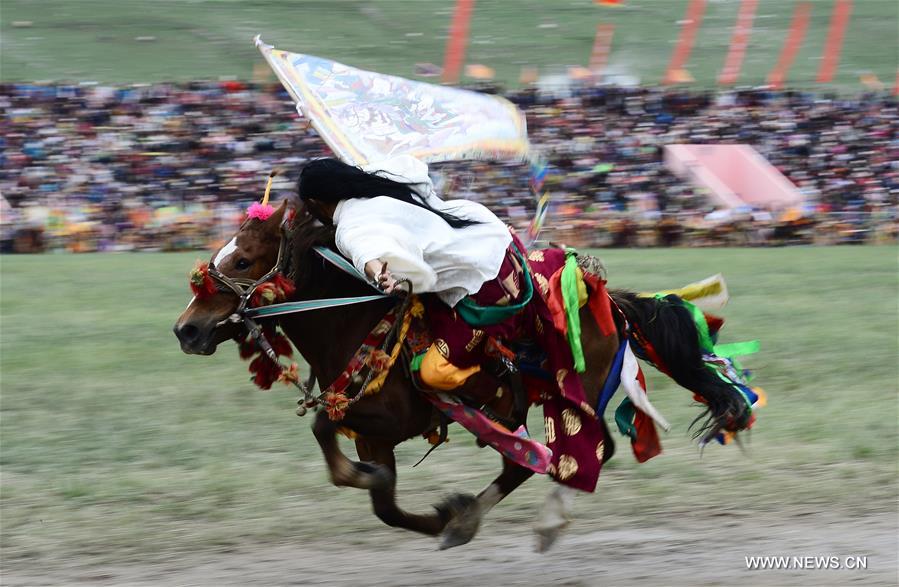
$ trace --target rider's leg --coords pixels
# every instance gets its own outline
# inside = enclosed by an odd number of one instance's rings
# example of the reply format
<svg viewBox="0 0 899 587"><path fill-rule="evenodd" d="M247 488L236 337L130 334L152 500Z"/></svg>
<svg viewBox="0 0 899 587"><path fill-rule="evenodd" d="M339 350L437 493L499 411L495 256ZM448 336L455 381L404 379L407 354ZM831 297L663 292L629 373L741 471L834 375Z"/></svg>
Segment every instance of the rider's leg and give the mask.
<svg viewBox="0 0 899 587"><path fill-rule="evenodd" d="M420 368L421 379L428 387L444 391L452 390L464 384L467 379L481 370L481 365L493 360L485 350L486 341L491 337L500 340L511 340L520 329L517 324L528 312L510 318L506 322L485 327L474 327L465 322L456 311L444 303L436 296L427 296L426 313L434 342L425 355ZM496 278L484 283L478 292L470 296L480 306L500 306L518 302L522 294L523 268L510 248Z"/></svg>

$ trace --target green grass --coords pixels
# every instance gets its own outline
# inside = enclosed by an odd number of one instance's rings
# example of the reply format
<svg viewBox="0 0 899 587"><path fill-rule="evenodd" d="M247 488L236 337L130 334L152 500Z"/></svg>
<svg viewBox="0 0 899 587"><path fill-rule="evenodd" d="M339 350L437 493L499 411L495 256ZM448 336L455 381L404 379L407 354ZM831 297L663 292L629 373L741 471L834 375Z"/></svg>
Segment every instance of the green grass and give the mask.
<svg viewBox="0 0 899 587"><path fill-rule="evenodd" d="M0 441L2 545L6 564L48 564L64 560L117 561L152 559L169 552L200 551L320 537L340 541L366 539L356 530L381 530L362 491L331 488L307 419L293 415L294 396L282 388L268 393L256 391L230 342L211 358L183 356L170 329L189 298L185 277L197 253L3 256L0 349L2 392ZM761 412L746 456L735 447L708 447L701 459L685 428L696 413L689 394L653 374L650 387L656 406L673 422L674 430L663 437L664 455L638 466L624 444L602 474L599 496L579 500L578 519L601 518L603 525L651 523L652 516L709 508L746 513L826 509L844 515L894 512L897 451L897 249L890 247L798 248L603 251L612 284L646 291L676 286L724 270L734 298L726 313L725 341L760 338L763 351L745 361L770 396L770 405ZM422 510L450 490L477 490L497 473L498 458L489 450L478 451L468 434L453 426L450 441L416 469L409 468L427 448L423 441L411 441L398 450L401 501L411 510ZM493 513L490 524L528 525L549 483L535 478ZM539 430L540 414L534 411L532 426Z"/></svg>
<svg viewBox="0 0 899 587"><path fill-rule="evenodd" d="M232 76L248 80L255 67L265 63L250 42L256 33L279 48L337 60L356 66L413 78L415 62L442 63L453 3L441 0L287 0L277 3L257 0L78 0L5 0L2 12L2 80L94 80L107 83L146 82ZM645 85L659 82L679 33L677 22L684 17L687 0L628 0L619 8L598 7L592 0L518 0L475 3L466 62L494 66L499 80L515 85L522 65L539 65L543 73L564 73L569 65L587 66L597 23L606 21L616 26L610 65L616 70L638 76ZM834 88L859 90L859 74L874 73L888 86L895 78L899 30L899 4L891 0L862 0L855 2ZM761 83L777 59L792 16L794 1L760 0L741 83ZM688 67L700 86L712 86L723 64L737 12L738 1L709 2ZM810 27L789 79L792 85L806 86L814 83L834 1L814 0ZM154 42L139 42L136 37L156 37ZM20 21L31 21L31 27L12 26Z"/></svg>

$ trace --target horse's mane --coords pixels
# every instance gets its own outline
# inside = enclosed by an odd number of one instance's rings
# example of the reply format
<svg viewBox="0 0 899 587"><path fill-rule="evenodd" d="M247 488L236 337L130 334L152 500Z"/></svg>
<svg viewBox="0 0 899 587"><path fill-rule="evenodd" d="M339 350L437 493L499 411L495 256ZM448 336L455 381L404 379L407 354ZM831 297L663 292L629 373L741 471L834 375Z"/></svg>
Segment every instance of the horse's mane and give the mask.
<svg viewBox="0 0 899 587"><path fill-rule="evenodd" d="M298 295L305 298L323 297L327 291L334 295L351 295L367 288L365 284L335 268L313 251L314 247L321 246L336 250L334 227L322 225L306 210L305 206L299 206L292 221L287 245L289 256L287 268L298 289Z"/></svg>

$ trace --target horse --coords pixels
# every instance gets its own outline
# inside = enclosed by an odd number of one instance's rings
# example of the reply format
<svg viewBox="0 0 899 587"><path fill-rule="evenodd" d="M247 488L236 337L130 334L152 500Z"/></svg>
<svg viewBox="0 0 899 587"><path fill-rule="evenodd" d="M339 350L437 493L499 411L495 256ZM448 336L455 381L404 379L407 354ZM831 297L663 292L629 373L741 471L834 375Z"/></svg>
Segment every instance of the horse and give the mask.
<svg viewBox="0 0 899 587"><path fill-rule="evenodd" d="M392 368L379 393L362 397L351 405L340 422L332 421L322 409L315 414L312 430L324 457L332 484L368 490L374 514L387 525L442 538L440 549L467 543L475 536L483 516L534 473L503 456L501 473L477 495L454 493L435 505L432 513L409 513L398 505L395 492L397 476L394 448L402 442L435 430L440 414L401 368ZM370 285L322 260L313 250L317 245L335 249L333 228L320 225L304 208L292 209L285 200L268 219L246 219L234 237L211 257L215 270L228 279L250 284L278 270L291 275L297 287L291 300L314 300L371 294ZM706 405L701 433L707 440L723 429L740 429L746 424L749 409L737 394L703 366L696 328L686 311L661 299L645 298L621 289L609 293L629 322L638 326L668 367L666 375L703 398ZM337 378L374 325L389 311L397 299L387 297L354 305L289 314L274 318L319 382L329 382ZM210 356L221 343L246 336L241 321L233 318L243 302L234 290L220 285L213 295L193 299L173 327L184 353ZM587 307L581 309L582 343L587 367L581 378L589 403L595 405L619 344L619 334L603 335ZM574 490L557 483L547 498L536 525L540 551L550 547L566 524ZM507 418L513 411L512 393L497 393L497 387L507 385L485 369L471 377L457 392ZM359 461L350 460L340 449L337 438L340 428L352 431ZM611 458L615 450L611 435L605 434L603 462ZM294 215L289 233L284 228L289 214Z"/></svg>

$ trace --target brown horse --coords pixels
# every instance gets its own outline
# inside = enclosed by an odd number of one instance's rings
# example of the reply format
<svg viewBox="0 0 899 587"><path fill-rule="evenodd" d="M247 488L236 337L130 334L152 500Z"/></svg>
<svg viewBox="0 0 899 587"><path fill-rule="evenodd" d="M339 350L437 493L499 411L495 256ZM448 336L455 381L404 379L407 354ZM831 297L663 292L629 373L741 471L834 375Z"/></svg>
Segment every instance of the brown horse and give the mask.
<svg viewBox="0 0 899 587"><path fill-rule="evenodd" d="M433 513L413 514L400 509L395 498L396 468L393 449L397 444L435 429L439 414L408 379L402 368L392 368L381 391L351 405L340 424L331 421L323 409L316 413L312 430L325 458L333 484L368 489L375 514L386 524L432 535L443 534L442 548L466 543L476 534L482 516L534 473L504 458L500 475L476 496L456 494L436 505ZM281 259L279 270L294 277L297 301L371 294L370 286L323 261L311 248L318 245L333 247L333 229L317 225L302 209L298 212L283 255L278 255L284 236L282 225L288 209L285 201L268 220L248 219L230 242L213 256L214 267L228 278L253 282L270 272ZM708 417L702 429L706 439L722 429L742 429L749 412L740 397L703 367L693 320L680 308L652 298L640 298L624 291L611 294L630 322L638 324L669 367L669 376L706 399ZM274 318L308 364L313 375L319 382L330 382L339 375L372 328L396 302L387 298L356 305L292 314ZM220 343L245 334L239 320L228 320L238 308L240 298L231 291L219 291L210 297L192 300L173 328L184 353L210 355ZM582 311L582 340L587 368L581 377L589 402L594 406L620 341L617 335L603 336L587 308ZM541 550L551 545L566 522L572 491L558 484L549 497L537 525ZM472 377L459 393L489 406L497 415L509 415L512 410L512 393L496 394L500 382L484 370ZM338 425L356 432L355 446L361 462L352 461L341 452L337 439ZM607 432L603 462L612 456L614 446Z"/></svg>

